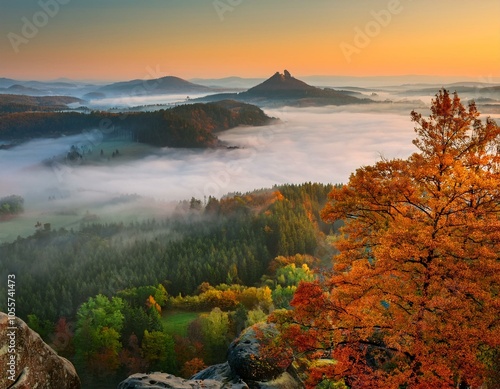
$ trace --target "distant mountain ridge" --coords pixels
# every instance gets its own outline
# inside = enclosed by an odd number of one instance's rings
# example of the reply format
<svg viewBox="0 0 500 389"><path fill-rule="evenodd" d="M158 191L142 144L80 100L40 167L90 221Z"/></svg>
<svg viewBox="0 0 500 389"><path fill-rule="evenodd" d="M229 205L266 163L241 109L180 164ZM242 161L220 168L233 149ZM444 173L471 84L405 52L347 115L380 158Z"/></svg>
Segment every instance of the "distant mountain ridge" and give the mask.
<svg viewBox="0 0 500 389"><path fill-rule="evenodd" d="M12 94L34 96L72 96L89 100L97 100L106 98L163 95L186 95L203 94L208 96L197 100L205 102L230 99L257 104L263 106L290 105L294 106L315 105L338 105L368 103L372 102L368 92L379 92L369 85L384 85L383 89L397 95L408 96L428 95L433 96L438 88L444 86L451 91L456 91L469 98L489 98L500 99L499 82L466 81L450 82L453 78L445 77L438 78L435 84L427 82L432 78L421 76L389 76L367 77L327 76L305 76L298 79L292 76L286 69L283 73L275 72L269 79L257 78L230 77L220 78L196 78L187 80L174 76L168 76L150 80L138 79L116 82L88 81L80 81L63 78L48 81L22 80L0 77L0 94ZM363 93L366 97L359 93L355 94L354 91Z"/></svg>
<svg viewBox="0 0 500 389"><path fill-rule="evenodd" d="M470 98L483 97L489 97L499 99L500 97L500 85L482 84L476 84L470 83L466 85L459 83L454 83L456 84L444 85L444 87L450 91L459 93L462 97L466 96ZM399 92L400 95L415 96L423 95L434 96L436 93L436 87L427 87L425 88L420 88L410 89L403 91Z"/></svg>
<svg viewBox="0 0 500 389"><path fill-rule="evenodd" d="M152 95L171 94L215 93L215 90L206 86L196 84L174 76L167 76L161 78L145 80L143 79L137 79L112 83L103 85L96 85L80 83L74 83L63 81L23 81L6 78L0 78L0 94L23 94L33 96L62 95L69 95L81 97L90 93L99 94L100 98L109 97L142 96Z"/></svg>
<svg viewBox="0 0 500 389"><path fill-rule="evenodd" d="M0 88L7 88L13 85L20 85L25 87L34 88L46 88L50 87L55 88L76 88L77 86L76 84L67 82L57 81L38 81L34 80L26 81L16 80L8 78L0 78Z"/></svg>
<svg viewBox="0 0 500 389"><path fill-rule="evenodd" d="M7 78L0 78L0 94L13 94L33 96L60 96L65 95L78 96L82 95L81 91L91 88L95 88L91 85L86 85L81 83L77 83L58 81L38 81L34 80L26 81L18 80Z"/></svg>
<svg viewBox="0 0 500 389"><path fill-rule="evenodd" d="M103 86L95 90L100 93L124 96L139 96L163 94L192 93L209 93L213 90L208 87L192 83L181 78L173 76L167 76L162 78L147 80L138 79L127 81L114 83Z"/></svg>

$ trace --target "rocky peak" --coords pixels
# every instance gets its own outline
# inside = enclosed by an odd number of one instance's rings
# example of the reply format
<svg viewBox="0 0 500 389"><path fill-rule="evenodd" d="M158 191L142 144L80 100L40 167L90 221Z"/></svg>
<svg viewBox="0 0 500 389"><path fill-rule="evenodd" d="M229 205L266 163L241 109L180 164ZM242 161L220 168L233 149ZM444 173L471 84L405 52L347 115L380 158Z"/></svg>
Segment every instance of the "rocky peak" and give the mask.
<svg viewBox="0 0 500 389"><path fill-rule="evenodd" d="M251 94L257 94L278 92L287 91L302 91L300 92L316 90L318 89L308 84L291 76L290 72L288 70L284 70L283 74L279 72L277 72L271 77L262 83L248 90L246 93Z"/></svg>

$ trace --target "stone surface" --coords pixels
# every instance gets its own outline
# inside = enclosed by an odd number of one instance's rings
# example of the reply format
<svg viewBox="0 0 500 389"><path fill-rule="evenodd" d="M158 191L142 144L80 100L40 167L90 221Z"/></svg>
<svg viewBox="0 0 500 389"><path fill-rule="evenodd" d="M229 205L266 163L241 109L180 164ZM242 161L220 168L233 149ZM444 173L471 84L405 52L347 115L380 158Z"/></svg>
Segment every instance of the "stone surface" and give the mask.
<svg viewBox="0 0 500 389"><path fill-rule="evenodd" d="M199 372L187 380L163 373L136 374L119 384L118 389L157 389L161 388L182 389L196 389L201 388L218 389L300 389L304 387L300 381L294 374L293 369L286 362L278 364L276 360L261 358L259 354L260 341L259 336L272 337L277 334L275 327L268 324L261 324L245 330L230 346L228 352L228 362L211 366Z"/></svg>
<svg viewBox="0 0 500 389"><path fill-rule="evenodd" d="M166 388L177 389L218 389L227 388L221 382L210 380L188 380L164 373L156 372L149 374L134 374L119 384L118 389L162 389Z"/></svg>
<svg viewBox="0 0 500 389"><path fill-rule="evenodd" d="M12 322L5 313L0 312L0 366L7 371L8 362L14 353L10 353L9 345L13 345L15 352L15 368L13 374L2 372L0 376L0 388L19 389L77 389L81 388L80 380L73 365L66 359L60 356L41 339L39 335L28 327L25 322L18 318L13 318ZM13 380L8 378L14 376Z"/></svg>
<svg viewBox="0 0 500 389"><path fill-rule="evenodd" d="M216 365L209 367L188 380L184 379L168 374L159 372L148 374L135 374L120 383L117 389L163 389L167 388L172 389L246 389L303 389L303 385L290 374L287 371L271 381L251 381L248 384L232 373L228 364L224 364ZM208 377L206 378L197 378L199 377Z"/></svg>
<svg viewBox="0 0 500 389"><path fill-rule="evenodd" d="M303 385L292 374L285 372L273 379L266 381L257 381L249 380L245 381L233 372L227 362L227 363L211 366L193 376L192 379L199 379L214 380L223 384L222 388L239 389L302 389Z"/></svg>
<svg viewBox="0 0 500 389"><path fill-rule="evenodd" d="M249 387L241 378L232 371L227 361L226 363L211 366L205 369L194 375L191 379L206 380L214 380L222 383L224 388L241 389L248 389Z"/></svg>

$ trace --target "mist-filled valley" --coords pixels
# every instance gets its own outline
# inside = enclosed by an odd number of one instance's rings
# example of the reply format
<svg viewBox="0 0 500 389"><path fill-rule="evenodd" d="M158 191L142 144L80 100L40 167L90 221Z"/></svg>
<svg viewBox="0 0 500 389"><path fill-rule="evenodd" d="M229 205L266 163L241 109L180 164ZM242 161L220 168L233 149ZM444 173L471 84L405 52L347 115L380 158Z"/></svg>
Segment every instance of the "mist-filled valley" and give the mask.
<svg viewBox="0 0 500 389"><path fill-rule="evenodd" d="M117 220L117 215L127 220L145 219L159 212L168 213L177 202L194 197L203 201L210 196L218 198L232 192L245 192L260 188L269 188L276 184L309 182L343 183L358 166L374 163L381 158L406 158L412 151L413 128L409 118L409 105L396 112L384 113L384 107L375 107L373 112L364 112L359 108L341 109L337 107L264 109L268 116L280 118L278 123L260 127L240 127L223 132L219 137L230 147L210 149L159 148L113 138L113 133L95 136L91 129L84 134L51 139L35 139L12 148L0 151L0 197L17 194L25 198L25 213L18 218L2 224L0 240L9 241L20 235L32 234L37 221L51 223L54 228L76 226L88 211L103 220ZM81 161L69 161L65 157L73 145L88 146L93 152ZM120 155L111 157L117 149Z"/></svg>
<svg viewBox="0 0 500 389"><path fill-rule="evenodd" d="M308 1L40 0L0 1L0 389L480 389L500 389L500 45L498 0L413 1L409 0Z"/></svg>
<svg viewBox="0 0 500 389"><path fill-rule="evenodd" d="M329 293L328 286L318 292L320 283L339 274L339 262L348 234L341 234L341 226L372 220L354 233L366 240L355 249L367 256L366 268L371 268L371 228L384 229L401 216L391 213L403 207L404 223L395 225L395 247L406 242L416 209L429 216L428 206L414 203L412 187L425 172L415 138L422 137L427 115L455 115L450 122L475 126L476 135L460 140L473 141L498 127L488 116L498 119L498 100L481 93L483 86L464 88L464 105L476 97L482 114L477 121L474 103L468 112L454 95L436 86L434 97L422 86L314 87L294 78L286 70L243 92L219 86L186 98L183 93L124 95L123 91L141 84L135 81L114 84L72 98L0 95L0 231L1 275L16 277L16 313L53 348L74 364L83 388L104 389L115 387L132 374L156 370L187 378L205 378L210 365L224 366L230 348L249 332L266 328L279 342L271 345L257 334L261 355L249 374L251 382L263 363L269 370L266 380L291 380L290 388L302 388L315 364L316 339L304 355L288 357L297 340L284 338L297 322L295 315L310 315L310 306ZM373 298L382 306L381 318L391 306L380 294ZM344 389L350 377L323 380ZM345 209L332 211L347 195L359 198L343 205ZM382 371L393 369L382 360L374 359L373 365ZM313 312L322 315L329 303L320 302ZM484 357L498 367L496 350ZM387 283L399 279L390 270ZM427 187L419 192L427 202ZM105 97L100 89L117 94ZM384 216L371 219L370 211ZM3 296L0 301L4 305L9 297Z"/></svg>

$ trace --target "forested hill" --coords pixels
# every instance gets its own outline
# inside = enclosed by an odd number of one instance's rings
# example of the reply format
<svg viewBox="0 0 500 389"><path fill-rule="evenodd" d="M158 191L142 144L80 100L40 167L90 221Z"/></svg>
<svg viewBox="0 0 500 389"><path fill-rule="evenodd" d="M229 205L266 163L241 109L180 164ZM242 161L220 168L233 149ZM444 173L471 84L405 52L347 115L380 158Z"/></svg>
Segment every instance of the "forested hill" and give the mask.
<svg viewBox="0 0 500 389"><path fill-rule="evenodd" d="M66 96L32 96L13 94L0 94L0 113L10 113L32 111L52 111L68 109L68 104L77 103L81 105L84 101L74 97Z"/></svg>
<svg viewBox="0 0 500 389"><path fill-rule="evenodd" d="M212 90L205 86L192 83L180 78L172 76L163 77L151 80L144 80L140 79L115 83L103 86L96 91L99 93L104 93L107 95L130 96L147 95L152 95L184 93L208 93Z"/></svg>
<svg viewBox="0 0 500 389"><path fill-rule="evenodd" d="M267 271L271 260L277 256L304 254L319 256L326 245L321 242L332 226L322 223L319 214L327 200L331 185L306 183L302 185L286 185L221 199L209 198L206 205L195 199L180 203L177 216L162 220L152 220L126 225L122 223L106 224L82 224L78 230L41 230L29 238L20 238L12 243L0 245L0 257L10 259L0 264L0 275L6 279L7 274L16 273L18 316L26 320L29 314L36 314L39 318L54 322L61 316L72 318L80 304L99 293L111 295L124 288L163 284L170 295L193 293L201 283L208 282L212 285L223 283L237 283L250 286L256 284ZM5 296L0 296L0 304L5 301Z"/></svg>
<svg viewBox="0 0 500 389"><path fill-rule="evenodd" d="M136 141L162 147L207 147L216 146L219 142L215 133L221 131L241 125L247 125L258 126L267 124L271 119L258 107L248 104L231 101L222 101L206 104L199 103L179 106L169 109L150 112L113 113L98 111L94 111L88 114L72 112L33 112L13 113L0 115L0 139L9 140L23 141L35 138L54 137L79 134L84 130L99 129L104 133L112 133L115 129L129 130Z"/></svg>

